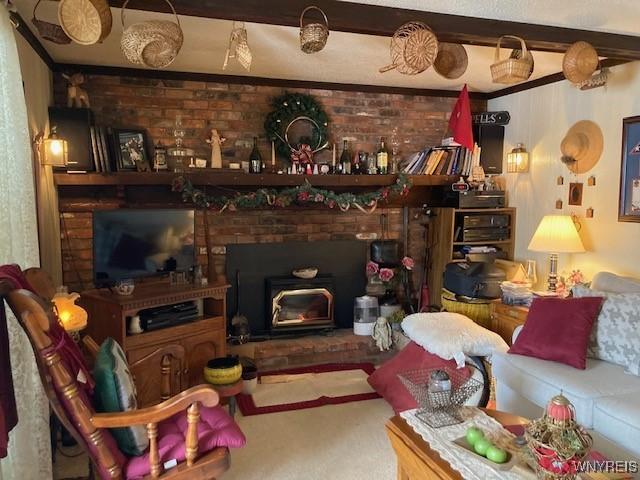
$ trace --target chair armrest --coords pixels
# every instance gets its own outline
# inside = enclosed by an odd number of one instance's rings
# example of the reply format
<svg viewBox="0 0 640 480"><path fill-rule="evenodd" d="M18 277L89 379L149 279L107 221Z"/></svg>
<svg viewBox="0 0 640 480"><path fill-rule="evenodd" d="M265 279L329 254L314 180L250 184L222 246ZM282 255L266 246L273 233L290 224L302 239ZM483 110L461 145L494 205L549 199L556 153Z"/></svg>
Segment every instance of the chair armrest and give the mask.
<svg viewBox="0 0 640 480"><path fill-rule="evenodd" d="M100 347L91 336L87 335L82 338L83 344L86 350L91 356L93 360L95 360L100 349Z"/></svg>
<svg viewBox="0 0 640 480"><path fill-rule="evenodd" d="M117 428L126 427L134 425L145 425L151 423L157 423L185 410L193 404L197 402L207 407L211 407L216 406L219 402L219 396L213 387L206 385L198 385L182 392L167 400L151 407L123 412L94 414L91 419L92 424L97 428Z"/></svg>

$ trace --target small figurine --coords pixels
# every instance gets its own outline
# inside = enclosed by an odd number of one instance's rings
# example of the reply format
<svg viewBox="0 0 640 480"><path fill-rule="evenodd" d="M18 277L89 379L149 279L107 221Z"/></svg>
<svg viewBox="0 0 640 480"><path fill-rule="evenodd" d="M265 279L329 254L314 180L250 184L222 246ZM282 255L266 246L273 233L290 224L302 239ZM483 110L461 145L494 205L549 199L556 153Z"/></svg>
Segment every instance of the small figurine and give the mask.
<svg viewBox="0 0 640 480"><path fill-rule="evenodd" d="M210 144L212 148L211 157L211 168L222 168L222 161L221 146L226 140L226 138L220 136L216 129L212 129L210 138L206 139L206 142Z"/></svg>
<svg viewBox="0 0 640 480"><path fill-rule="evenodd" d="M80 108L84 107L89 108L90 106L89 98L86 90L80 87L85 81L84 75L80 73L76 73L71 75L64 74L62 75L69 83L67 91L68 94L67 99L67 107L73 107Z"/></svg>
<svg viewBox="0 0 640 480"><path fill-rule="evenodd" d="M392 345L393 341L392 333L392 329L388 322L386 318L381 316L377 318L373 331L373 337L380 351L386 351L390 349Z"/></svg>

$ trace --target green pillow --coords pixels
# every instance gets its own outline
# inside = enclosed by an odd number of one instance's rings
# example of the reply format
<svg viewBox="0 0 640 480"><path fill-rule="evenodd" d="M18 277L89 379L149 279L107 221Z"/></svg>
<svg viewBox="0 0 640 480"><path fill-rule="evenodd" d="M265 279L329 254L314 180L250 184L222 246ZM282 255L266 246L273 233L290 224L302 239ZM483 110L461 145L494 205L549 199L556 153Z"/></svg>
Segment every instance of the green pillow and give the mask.
<svg viewBox="0 0 640 480"><path fill-rule="evenodd" d="M125 354L119 344L113 338L106 338L102 344L96 358L93 373L95 382L94 401L96 411L106 413L129 411L137 408L136 391L134 381L129 369ZM110 429L121 451L130 456L139 456L146 452L149 444L146 428L141 425L122 428Z"/></svg>

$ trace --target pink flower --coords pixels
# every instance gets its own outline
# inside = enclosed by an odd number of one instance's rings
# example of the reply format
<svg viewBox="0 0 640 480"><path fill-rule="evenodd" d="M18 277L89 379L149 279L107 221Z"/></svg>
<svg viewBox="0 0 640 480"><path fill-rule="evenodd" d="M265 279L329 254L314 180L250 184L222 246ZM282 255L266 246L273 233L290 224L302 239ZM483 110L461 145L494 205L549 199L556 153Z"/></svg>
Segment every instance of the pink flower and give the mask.
<svg viewBox="0 0 640 480"><path fill-rule="evenodd" d="M381 268L379 272L379 278L384 282L388 282L393 279L394 275L394 271L392 269L388 268Z"/></svg>
<svg viewBox="0 0 640 480"><path fill-rule="evenodd" d="M369 261L366 265L366 275L370 277L376 275L379 271L379 265L373 261Z"/></svg>
<svg viewBox="0 0 640 480"><path fill-rule="evenodd" d="M408 270L413 270L414 266L415 266L415 262L411 257L405 256L402 260L402 265Z"/></svg>
<svg viewBox="0 0 640 480"><path fill-rule="evenodd" d="M314 200L316 203L320 203L324 201L324 196L321 194L319 193L315 195Z"/></svg>
<svg viewBox="0 0 640 480"><path fill-rule="evenodd" d="M328 207L332 209L335 208L336 204L337 203L333 200L330 200L327 204Z"/></svg>
<svg viewBox="0 0 640 480"><path fill-rule="evenodd" d="M310 196L309 192L305 191L300 191L297 196L298 201L304 201L302 202L308 201Z"/></svg>

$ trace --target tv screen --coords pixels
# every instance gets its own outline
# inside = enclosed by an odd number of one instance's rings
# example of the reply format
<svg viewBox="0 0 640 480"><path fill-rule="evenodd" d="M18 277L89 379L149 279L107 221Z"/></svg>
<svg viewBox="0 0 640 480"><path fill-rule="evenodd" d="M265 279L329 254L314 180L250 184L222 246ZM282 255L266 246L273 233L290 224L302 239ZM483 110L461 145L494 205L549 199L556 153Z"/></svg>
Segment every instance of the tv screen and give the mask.
<svg viewBox="0 0 640 480"><path fill-rule="evenodd" d="M142 277L162 274L178 270L186 271L194 265L195 259L194 234L194 210L180 209L170 210L149 209L151 210L118 210L94 211L93 218L94 273L96 284L109 284L121 279Z"/></svg>

